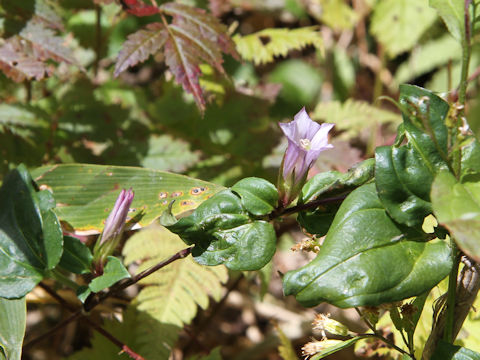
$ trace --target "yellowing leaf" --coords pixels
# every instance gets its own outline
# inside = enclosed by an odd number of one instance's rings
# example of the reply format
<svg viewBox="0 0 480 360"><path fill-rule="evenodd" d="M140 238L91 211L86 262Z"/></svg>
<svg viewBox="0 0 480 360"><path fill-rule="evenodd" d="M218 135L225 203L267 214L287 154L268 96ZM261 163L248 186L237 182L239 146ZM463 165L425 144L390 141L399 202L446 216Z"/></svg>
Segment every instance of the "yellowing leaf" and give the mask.
<svg viewBox="0 0 480 360"><path fill-rule="evenodd" d="M305 27L297 29L266 29L253 34L244 36L236 35L233 39L242 58L248 61L253 61L255 65L265 64L274 61L275 56L286 56L290 50L299 50L307 46L311 45L323 51L323 41L317 27Z"/></svg>

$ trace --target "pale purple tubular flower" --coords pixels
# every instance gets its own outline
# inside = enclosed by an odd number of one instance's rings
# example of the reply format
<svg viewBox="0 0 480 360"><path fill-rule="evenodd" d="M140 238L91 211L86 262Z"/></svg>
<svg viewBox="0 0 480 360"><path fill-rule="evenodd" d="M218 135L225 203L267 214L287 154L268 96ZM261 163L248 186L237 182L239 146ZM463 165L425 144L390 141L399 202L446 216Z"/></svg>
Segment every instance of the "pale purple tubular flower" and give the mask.
<svg viewBox="0 0 480 360"><path fill-rule="evenodd" d="M116 237L122 233L124 228L129 210L134 197L134 193L131 189L127 190L123 189L119 195L113 208L105 222L105 226L101 238L101 244L107 241L112 238Z"/></svg>
<svg viewBox="0 0 480 360"><path fill-rule="evenodd" d="M283 162L283 180L288 181L290 176L295 175L294 182L298 182L305 176L322 151L334 147L328 143L328 133L334 125L329 123L319 124L310 119L304 107L295 115L293 122L279 124L281 128L288 140L288 145Z"/></svg>

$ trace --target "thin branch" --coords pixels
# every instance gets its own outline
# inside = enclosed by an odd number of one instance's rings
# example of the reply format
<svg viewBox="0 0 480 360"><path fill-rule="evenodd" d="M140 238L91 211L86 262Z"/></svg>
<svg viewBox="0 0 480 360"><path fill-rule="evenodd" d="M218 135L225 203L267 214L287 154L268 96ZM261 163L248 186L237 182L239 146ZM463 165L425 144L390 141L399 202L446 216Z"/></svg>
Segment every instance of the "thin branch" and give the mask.
<svg viewBox="0 0 480 360"><path fill-rule="evenodd" d="M84 306L84 310L87 312L91 311L93 308L106 299L112 296L130 286L134 284L153 273L169 264L177 260L187 257L191 252L191 247L179 251L168 259L164 261L159 263L152 267L130 278L113 286L109 291L105 293L95 294L90 295L85 302Z"/></svg>

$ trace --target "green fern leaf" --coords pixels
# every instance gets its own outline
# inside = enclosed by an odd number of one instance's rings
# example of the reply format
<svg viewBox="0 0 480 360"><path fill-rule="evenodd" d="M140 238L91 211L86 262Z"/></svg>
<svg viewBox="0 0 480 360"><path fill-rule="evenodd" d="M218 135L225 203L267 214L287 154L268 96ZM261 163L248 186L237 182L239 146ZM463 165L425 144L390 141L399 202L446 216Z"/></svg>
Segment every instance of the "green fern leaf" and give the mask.
<svg viewBox="0 0 480 360"><path fill-rule="evenodd" d="M334 101L325 103L319 103L316 107L312 116L313 119L336 124L335 129L338 131L345 131L338 136L343 139L350 139L359 135L361 131L368 127L386 123L397 124L401 121L400 115L387 110L380 109L365 102L348 99L344 104L338 101Z"/></svg>
<svg viewBox="0 0 480 360"><path fill-rule="evenodd" d="M237 35L232 39L236 42L237 50L243 59L249 61L253 61L255 65L264 64L272 62L276 56L286 56L290 50L299 50L307 46L311 45L323 51L323 41L317 26L294 29L265 29L256 33L244 36Z"/></svg>
<svg viewBox="0 0 480 360"><path fill-rule="evenodd" d="M386 0L379 1L374 10L370 29L372 33L384 47L389 56L394 57L402 52L410 50L417 42L421 36L433 23L437 18L436 11L429 7L427 0Z"/></svg>
<svg viewBox="0 0 480 360"><path fill-rule="evenodd" d="M133 302L139 310L163 326L176 327L180 329L186 324L190 323L196 314L199 306L204 309L208 307L209 301L209 296L218 301L222 294L222 285L227 279L227 270L224 266L206 267L196 264L190 256L165 267L142 280L141 284L145 285ZM169 257L186 246L178 236L159 226L154 226L145 229L134 235L128 240L123 250L126 265L134 263L139 263L138 273ZM141 347L138 351L148 351L149 343L157 341L155 334L151 334L148 325L139 329L144 331L145 350Z"/></svg>

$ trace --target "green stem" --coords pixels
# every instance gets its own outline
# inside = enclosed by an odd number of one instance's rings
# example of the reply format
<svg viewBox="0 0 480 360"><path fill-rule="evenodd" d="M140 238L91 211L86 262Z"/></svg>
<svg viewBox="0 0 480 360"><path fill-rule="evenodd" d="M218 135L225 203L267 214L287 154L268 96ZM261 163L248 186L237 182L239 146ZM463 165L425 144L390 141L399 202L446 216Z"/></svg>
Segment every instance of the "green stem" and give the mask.
<svg viewBox="0 0 480 360"><path fill-rule="evenodd" d="M446 307L447 305L445 324L443 339L445 341L453 344L454 340L454 336L455 310L456 296L457 284L457 280L460 258L458 255L458 250L456 246L455 241L451 238L450 240L452 248L452 252L453 266L451 271L449 275L448 290L447 295L447 300Z"/></svg>

